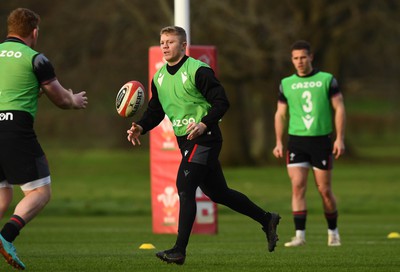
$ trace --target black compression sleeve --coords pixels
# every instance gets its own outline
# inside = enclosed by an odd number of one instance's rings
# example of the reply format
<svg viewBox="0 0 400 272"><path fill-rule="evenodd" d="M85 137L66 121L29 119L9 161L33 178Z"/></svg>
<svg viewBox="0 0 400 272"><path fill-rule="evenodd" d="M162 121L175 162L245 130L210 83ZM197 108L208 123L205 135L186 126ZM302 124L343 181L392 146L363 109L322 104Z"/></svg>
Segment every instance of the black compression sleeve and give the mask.
<svg viewBox="0 0 400 272"><path fill-rule="evenodd" d="M211 68L205 67L200 67L197 71L195 77L195 82L196 86L202 94L211 105L211 109L209 111L207 115L202 118L202 122L207 125L208 129L218 124L219 121L223 116L229 108L229 102L226 95L225 90L219 81L215 76L214 72Z"/></svg>
<svg viewBox="0 0 400 272"><path fill-rule="evenodd" d="M56 78L56 75L53 67L50 61L42 54L37 54L33 59L32 61L33 67L34 72L37 78L40 85L50 82Z"/></svg>
<svg viewBox="0 0 400 272"><path fill-rule="evenodd" d="M339 89L337 80L334 78L332 78L330 85L329 92L329 96L330 98L335 95L341 92L340 91Z"/></svg>

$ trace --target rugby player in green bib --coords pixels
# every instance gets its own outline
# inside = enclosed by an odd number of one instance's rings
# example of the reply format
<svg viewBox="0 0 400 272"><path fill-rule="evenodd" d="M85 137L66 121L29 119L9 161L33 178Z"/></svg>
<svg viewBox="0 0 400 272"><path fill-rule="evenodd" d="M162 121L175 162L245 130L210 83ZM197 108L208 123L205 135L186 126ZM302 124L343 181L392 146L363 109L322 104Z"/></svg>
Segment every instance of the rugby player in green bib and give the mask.
<svg viewBox="0 0 400 272"><path fill-rule="evenodd" d="M213 71L208 65L185 54L187 45L185 29L175 26L170 26L162 29L160 33L160 46L166 63L155 73L151 85L152 96L140 121L134 122L128 132L128 139L133 145L140 144L139 136L154 128L167 116L172 123L173 129L181 152L182 158L177 175L176 185L178 190L180 205L177 239L174 246L170 249L156 253L157 257L168 263L184 264L186 256L186 251L196 214L196 205L195 194L198 187L214 202L225 205L235 211L248 216L261 224L267 238L268 249L270 252L274 251L278 238L276 231L280 218L279 214L267 212L255 204L245 195L228 187L219 160L219 155L222 145L222 136L218 123L230 106L223 87L215 76Z"/></svg>
<svg viewBox="0 0 400 272"><path fill-rule="evenodd" d="M341 242L337 225L338 214L335 196L332 191L331 176L333 157L338 158L344 154L345 110L343 99L336 80L331 74L314 69L312 65L313 57L309 43L305 41L297 41L292 45L291 57L296 73L285 78L281 81L275 121L276 146L273 150L274 156L278 158L286 156L287 170L292 186L292 210L295 228L295 235L290 242L285 243L286 248L305 245L305 235L307 212L306 199L305 199L309 169L312 168L314 179L322 200L324 212L328 227L328 246L340 246ZM288 143L285 156L284 154L283 135L288 122ZM336 134L332 144L333 124Z"/></svg>
<svg viewBox="0 0 400 272"><path fill-rule="evenodd" d="M39 15L29 9L19 8L12 11L7 19L8 33L7 38L0 45L0 219L3 217L10 205L13 198L13 186L19 186L23 192L24 196L17 204L13 214L0 231L0 252L9 264L15 268L21 270L25 269L25 265L18 257L13 242L27 223L31 221L47 204L51 196L51 179L47 159L37 139L34 129L34 122L38 106L38 98L43 93L57 106L63 109L86 109L87 101L86 92L83 91L75 94L70 90L65 89L58 81L51 62L42 54L34 50L39 34L39 25L40 19Z"/></svg>

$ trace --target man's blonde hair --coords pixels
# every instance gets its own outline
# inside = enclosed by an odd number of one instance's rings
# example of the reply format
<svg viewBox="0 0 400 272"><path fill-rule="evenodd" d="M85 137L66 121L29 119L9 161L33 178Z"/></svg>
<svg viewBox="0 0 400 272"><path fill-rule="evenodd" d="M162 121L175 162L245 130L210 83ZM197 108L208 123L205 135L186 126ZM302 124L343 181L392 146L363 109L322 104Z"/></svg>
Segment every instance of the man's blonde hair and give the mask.
<svg viewBox="0 0 400 272"><path fill-rule="evenodd" d="M169 26L162 28L160 32L160 35L165 34L173 34L178 36L181 42L185 42L187 41L187 37L186 32L182 27L176 26Z"/></svg>
<svg viewBox="0 0 400 272"><path fill-rule="evenodd" d="M34 12L28 9L24 8L17 8L10 13L7 20L8 30L8 35L15 34L24 38L28 37L32 32L36 27L37 29L40 22L40 16Z"/></svg>

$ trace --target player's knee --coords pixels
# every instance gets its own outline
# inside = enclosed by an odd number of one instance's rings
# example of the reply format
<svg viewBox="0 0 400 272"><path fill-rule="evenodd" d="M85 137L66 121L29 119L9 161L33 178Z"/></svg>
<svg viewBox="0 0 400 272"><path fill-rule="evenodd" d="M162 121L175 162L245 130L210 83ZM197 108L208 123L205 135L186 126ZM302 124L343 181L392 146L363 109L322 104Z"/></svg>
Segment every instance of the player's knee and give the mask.
<svg viewBox="0 0 400 272"><path fill-rule="evenodd" d="M52 192L51 190L47 192L44 194L43 200L45 204L45 205L50 202L50 201L52 197Z"/></svg>
<svg viewBox="0 0 400 272"><path fill-rule="evenodd" d="M225 205L228 203L229 195L229 193L227 192L215 192L215 193L207 195L214 203Z"/></svg>
<svg viewBox="0 0 400 272"><path fill-rule="evenodd" d="M29 192L29 194L33 193L35 194L37 199L40 206L44 206L50 202L52 195L52 191L50 185L44 185L46 186L39 187Z"/></svg>
<svg viewBox="0 0 400 272"><path fill-rule="evenodd" d="M47 190L41 191L40 190L36 192L37 194L37 200L38 206L43 207L47 205L50 201L52 196L51 190Z"/></svg>
<svg viewBox="0 0 400 272"><path fill-rule="evenodd" d="M181 191L177 194L179 194L179 199L181 203L182 203L186 202L187 198L187 196L186 192L182 191Z"/></svg>
<svg viewBox="0 0 400 272"><path fill-rule="evenodd" d="M320 190L319 191L322 198L329 200L333 198L333 194L330 188L320 188Z"/></svg>
<svg viewBox="0 0 400 272"><path fill-rule="evenodd" d="M292 186L293 195L297 196L298 197L304 197L306 190L306 186L298 184Z"/></svg>
<svg viewBox="0 0 400 272"><path fill-rule="evenodd" d="M189 193L185 191L183 191L178 193L179 195L179 200L182 206L183 205L188 205L192 202L195 203L195 194Z"/></svg>

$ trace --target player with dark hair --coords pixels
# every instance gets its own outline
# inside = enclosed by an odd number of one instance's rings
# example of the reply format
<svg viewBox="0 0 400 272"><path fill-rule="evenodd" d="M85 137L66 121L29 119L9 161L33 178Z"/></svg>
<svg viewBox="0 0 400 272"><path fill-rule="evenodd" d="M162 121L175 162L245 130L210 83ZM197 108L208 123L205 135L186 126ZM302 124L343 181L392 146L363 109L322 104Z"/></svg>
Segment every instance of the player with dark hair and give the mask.
<svg viewBox="0 0 400 272"><path fill-rule="evenodd" d="M338 215L336 201L331 186L331 176L333 157L338 158L344 154L345 148L344 141L345 119L345 109L342 96L336 80L331 74L317 70L312 67L313 56L309 42L301 40L293 44L291 52L291 59L297 73L285 78L281 82L275 121L276 145L272 153L278 158L283 157L283 136L288 116L290 116L288 128L289 139L286 156L288 174L292 184L292 209L296 233L290 242L284 244L288 247L305 245L305 230L307 214L307 210L305 197L307 185L307 179L310 166L312 169L316 185L321 196L326 220L328 225L328 246L340 246L341 242L337 226ZM331 136L333 132L332 119L336 130L336 137L332 145Z"/></svg>
<svg viewBox="0 0 400 272"><path fill-rule="evenodd" d="M0 220L9 207L13 197L13 185L19 185L25 195L16 206L14 213L0 231L0 252L9 264L18 269L25 269L25 265L18 257L13 242L19 234L22 228L30 221L43 209L50 199L51 195L51 183L49 167L46 157L36 137L33 126L37 110L38 99L42 92L57 106L63 109L86 109L87 99L85 92L73 94L72 90L65 90L57 79L52 65L46 57L33 49L38 41L40 17L33 11L23 8L19 8L12 11L8 17L8 34L6 40L0 44Z"/></svg>
<svg viewBox="0 0 400 272"><path fill-rule="evenodd" d="M186 256L186 249L196 214L196 206L195 193L198 186L214 202L222 204L259 222L267 236L268 248L270 252L274 251L278 237L276 230L280 218L279 214L266 212L255 204L245 195L228 187L218 158L222 145L222 135L218 123L229 107L229 103L223 87L215 76L213 70L206 64L185 55L187 45L185 29L174 26L162 28L160 35L160 45L166 64L159 69L154 76L151 85L152 96L147 108L141 120L133 123L128 131L128 139L133 145L140 144L139 137L158 125L166 114L173 125L174 132L182 155L182 159L178 170L176 183L180 201L180 206L178 234L174 248L156 253L158 258L169 263L183 264Z"/></svg>

